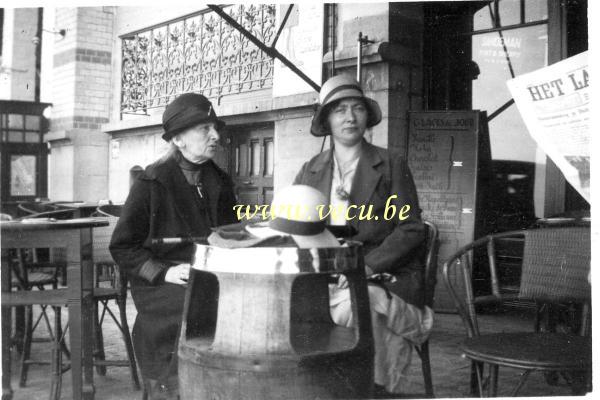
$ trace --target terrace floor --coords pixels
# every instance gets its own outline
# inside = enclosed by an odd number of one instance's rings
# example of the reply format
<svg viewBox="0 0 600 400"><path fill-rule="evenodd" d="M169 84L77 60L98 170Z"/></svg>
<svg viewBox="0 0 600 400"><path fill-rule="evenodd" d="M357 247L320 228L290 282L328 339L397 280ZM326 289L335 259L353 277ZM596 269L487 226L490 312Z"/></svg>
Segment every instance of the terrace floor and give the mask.
<svg viewBox="0 0 600 400"><path fill-rule="evenodd" d="M441 398L469 397L468 385L470 372L470 362L462 358L458 345L464 337L464 328L458 316L454 314L437 314L436 321L430 340L430 347L435 396ZM133 390L128 368L109 367L106 376L95 375L96 399L101 400L142 399L142 392ZM13 364L12 385L14 392L14 400L48 399L50 375L49 366L31 366L26 388L18 388L18 360L13 350ZM549 386L541 373L533 373L520 392L520 396L571 396L570 388L561 380L558 386ZM492 329L517 330L522 329L527 330L531 326L522 314L513 312L509 315L505 314L484 316L484 320ZM125 350L119 331L111 321L107 321L104 327L105 349L108 357L124 358ZM423 397L424 390L419 357L414 353L409 382L402 398ZM499 381L499 396L508 396L520 378L520 371L501 367ZM50 351L47 343L34 343L32 351L38 358L49 357ZM71 399L70 373L65 373L63 381L62 399ZM136 312L131 299L128 303L128 318L132 327Z"/></svg>

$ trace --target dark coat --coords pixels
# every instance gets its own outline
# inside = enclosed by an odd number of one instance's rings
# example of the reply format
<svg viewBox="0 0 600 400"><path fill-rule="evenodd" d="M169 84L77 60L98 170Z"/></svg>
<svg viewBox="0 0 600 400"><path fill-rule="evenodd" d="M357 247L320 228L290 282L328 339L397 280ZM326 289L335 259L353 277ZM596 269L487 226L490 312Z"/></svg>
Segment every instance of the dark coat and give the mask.
<svg viewBox="0 0 600 400"><path fill-rule="evenodd" d="M181 263L193 261L194 244L152 245L151 240L155 238L201 236L209 235L211 226L207 226L198 209L195 191L187 182L175 159L171 157L148 166L143 174L133 184L112 237L110 251L115 261L130 279L133 299L138 313L133 330L134 346L144 378L158 378L166 368L173 351L182 314L185 287L164 282L164 274L169 267ZM220 178L220 184L205 188L209 201L211 220L220 225L236 222L233 207L236 203L232 182L227 174L214 165L216 173Z"/></svg>
<svg viewBox="0 0 600 400"><path fill-rule="evenodd" d="M353 239L363 243L366 264L375 272L387 272L397 276L397 283L388 285L391 290L409 303L422 305L422 278L424 270L422 243L425 235L425 227L421 220L415 184L405 159L401 157L393 156L385 149L363 142L362 152L356 169L348 204L358 206L365 205L365 209L372 205L374 218L370 220L354 218L348 222L359 232ZM294 184L305 184L320 190L329 199L331 189L333 169L332 150L326 150L305 163L295 179ZM388 204L396 206L396 215L387 221L384 214L386 203L392 194L398 196ZM398 217L399 210L405 205L410 205L407 219L401 221Z"/></svg>

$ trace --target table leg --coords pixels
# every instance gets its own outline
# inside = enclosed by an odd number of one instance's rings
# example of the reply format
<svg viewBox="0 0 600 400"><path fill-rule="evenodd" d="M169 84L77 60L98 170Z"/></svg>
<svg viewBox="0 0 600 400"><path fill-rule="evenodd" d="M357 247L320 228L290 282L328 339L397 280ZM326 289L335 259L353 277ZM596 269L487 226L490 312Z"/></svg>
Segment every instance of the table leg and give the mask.
<svg viewBox="0 0 600 400"><path fill-rule="evenodd" d="M10 352L11 332L11 307L2 307L1 327L2 353L2 400L8 400L12 399L13 392L11 386L11 356ZM2 249L1 256L1 290L4 292L10 292L11 288L10 275L10 269L8 263L8 250Z"/></svg>
<svg viewBox="0 0 600 400"><path fill-rule="evenodd" d="M81 318L82 314L81 293L81 271L78 265L70 261L72 259L69 256L71 252L69 251L68 257L67 272L68 282L67 286L70 292L68 306L68 314L70 334L71 367L73 399L80 399L82 391L82 323Z"/></svg>
<svg viewBox="0 0 600 400"><path fill-rule="evenodd" d="M21 306L15 308L14 312L15 314L15 329L14 334L12 337L12 342L15 346L16 349L19 354L23 351L23 341L25 325L25 307Z"/></svg>
<svg viewBox="0 0 600 400"><path fill-rule="evenodd" d="M93 361L92 357L93 347L93 309L92 304L93 276L92 245L91 228L86 228L75 232L77 237L72 241L73 245L68 249L67 268L68 287L71 291L69 303L69 320L71 344L71 364L73 379L73 399L93 400L95 391L93 381Z"/></svg>
<svg viewBox="0 0 600 400"><path fill-rule="evenodd" d="M94 398L95 389L93 379L94 369L93 365L94 329L93 289L94 285L94 269L92 249L93 245L92 228L87 228L80 231L81 245L81 253L82 289L84 295L82 301L82 310L85 310L82 316L83 342L83 352L82 356L83 368L83 398L91 400Z"/></svg>
<svg viewBox="0 0 600 400"><path fill-rule="evenodd" d="M12 399L13 392L11 386L11 365L10 342L11 309L10 307L3 307L2 312L2 322L1 320L2 328L2 400L8 400Z"/></svg>

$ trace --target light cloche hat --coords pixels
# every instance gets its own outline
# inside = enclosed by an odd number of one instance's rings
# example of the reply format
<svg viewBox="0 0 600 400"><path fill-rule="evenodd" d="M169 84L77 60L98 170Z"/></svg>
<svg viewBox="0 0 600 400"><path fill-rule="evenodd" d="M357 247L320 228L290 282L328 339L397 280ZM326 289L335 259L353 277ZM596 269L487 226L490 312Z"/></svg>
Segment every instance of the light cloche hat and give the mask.
<svg viewBox="0 0 600 400"><path fill-rule="evenodd" d="M377 102L370 98L365 96L358 82L352 77L348 75L337 75L327 80L321 88L319 95L319 105L312 120L311 127L311 134L318 137L329 135L330 133L326 119L330 105L339 100L347 98L359 98L363 100L368 111L367 128L377 125L380 122L382 117L381 110Z"/></svg>

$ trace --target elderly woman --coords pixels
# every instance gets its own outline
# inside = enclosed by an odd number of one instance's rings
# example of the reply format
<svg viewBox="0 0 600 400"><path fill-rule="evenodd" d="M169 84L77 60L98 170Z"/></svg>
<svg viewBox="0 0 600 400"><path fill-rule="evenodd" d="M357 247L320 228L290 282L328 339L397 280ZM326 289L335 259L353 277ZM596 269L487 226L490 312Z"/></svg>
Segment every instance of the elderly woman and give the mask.
<svg viewBox="0 0 600 400"><path fill-rule="evenodd" d="M375 383L392 392L400 391L410 359L412 347L410 343L418 343L426 338L432 323L432 311L423 307L422 288L424 266L421 261L422 244L425 232L420 213L415 186L405 159L366 142L363 136L367 129L381 122L381 111L377 103L364 95L359 85L352 77L341 75L330 78L321 88L319 106L312 121L311 132L314 136L332 135L333 143L331 149L319 154L303 165L294 182L311 186L327 195L331 209L328 223L334 225L350 224L358 232L352 239L363 242L367 275L378 273L388 273L395 277L395 282L386 284L393 296L377 286L369 286L373 320L376 356L375 363ZM332 317L337 324L352 325L349 293L342 279L330 292L330 302ZM359 218L360 206L364 206L363 218ZM371 216L366 213L372 205Z"/></svg>
<svg viewBox="0 0 600 400"><path fill-rule="evenodd" d="M133 329L133 343L149 398L175 398L177 391L175 343L182 314L185 288L194 249L191 243L152 245L152 239L170 237L193 237L210 235L211 227L236 222L233 210L235 199L231 178L213 162L219 139L218 131L225 125L217 116L209 100L200 94L188 93L178 97L166 107L163 116L164 139L172 145L166 156L146 168L133 184L112 237L110 250L115 261L130 278L132 295L138 313Z"/></svg>

